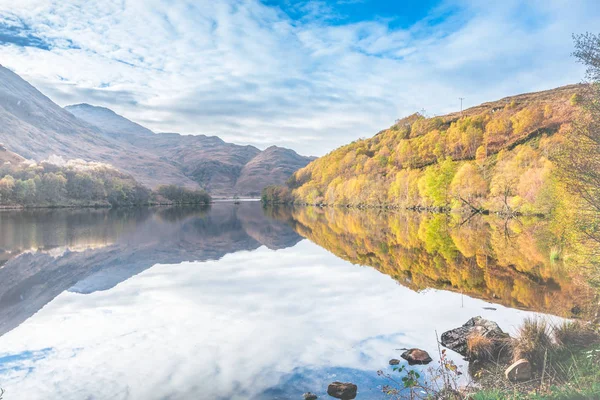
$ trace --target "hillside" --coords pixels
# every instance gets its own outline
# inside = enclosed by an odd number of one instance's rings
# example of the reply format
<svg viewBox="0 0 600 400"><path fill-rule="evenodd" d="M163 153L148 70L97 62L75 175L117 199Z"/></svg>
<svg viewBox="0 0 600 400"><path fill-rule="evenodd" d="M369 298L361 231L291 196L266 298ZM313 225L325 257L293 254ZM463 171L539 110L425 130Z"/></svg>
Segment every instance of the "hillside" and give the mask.
<svg viewBox="0 0 600 400"><path fill-rule="evenodd" d="M175 133L161 133L157 134L115 113L111 110L86 104L80 104L64 108L78 118L94 126L110 137L125 141L134 146L168 161L178 168L181 172L214 195L230 196L235 195L258 195L265 186L284 183L296 170L307 165L313 159L301 156L289 149L280 149L276 151L270 148L262 152L254 146L244 146L228 143L215 136L195 135L182 135Z"/></svg>
<svg viewBox="0 0 600 400"><path fill-rule="evenodd" d="M154 133L148 129L117 114L113 111L107 108L94 106L84 103L65 107L64 108L79 119L85 121L101 130L108 135L115 136L121 139L148 137Z"/></svg>
<svg viewBox="0 0 600 400"><path fill-rule="evenodd" d="M417 113L400 120L390 128L380 132L370 139L359 140L337 149L296 172L290 179L287 188L270 188L265 194L268 201L293 201L310 204L367 205L428 208L460 208L466 205L500 211L521 212L547 212L555 206L556 197L560 193L552 173L554 166L551 160L568 136L570 125L579 111L578 96L579 85L571 85L552 90L509 97L493 102L485 103L462 112L428 118Z"/></svg>
<svg viewBox="0 0 600 400"><path fill-rule="evenodd" d="M4 145L0 143L0 165L9 164L13 165L17 165L25 161L25 158L21 157L21 156L6 149Z"/></svg>
<svg viewBox="0 0 600 400"><path fill-rule="evenodd" d="M244 184L239 192L236 185L246 164L262 152L253 146L240 146L227 143L216 137L198 136L184 136L176 134L158 134L115 113L110 109L83 104L61 108L16 74L0 65L0 142L10 151L39 162L55 155L68 159L80 159L110 164L127 174L131 174L137 181L151 188L155 188L161 185L176 185L191 188L205 188L215 195L231 196L236 194L247 195L259 193L263 187ZM285 163L287 159L270 159L265 156L270 162L262 169L269 178L256 180L256 184L282 184L292 172ZM312 159L299 156L297 167L305 166ZM272 171L287 170L287 175ZM247 182L248 178L243 178L241 182Z"/></svg>

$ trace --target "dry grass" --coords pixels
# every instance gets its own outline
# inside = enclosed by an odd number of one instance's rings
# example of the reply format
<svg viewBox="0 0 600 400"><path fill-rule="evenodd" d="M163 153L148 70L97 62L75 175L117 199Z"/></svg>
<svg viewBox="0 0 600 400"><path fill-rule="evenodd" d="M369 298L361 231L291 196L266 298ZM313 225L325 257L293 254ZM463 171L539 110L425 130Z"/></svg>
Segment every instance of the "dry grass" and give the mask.
<svg viewBox="0 0 600 400"><path fill-rule="evenodd" d="M519 359L524 358L531 362L535 368L541 368L543 365L548 352L552 350L554 346L550 334L550 330L547 321L537 318L526 318L518 331L517 337L514 340L513 357L515 361Z"/></svg>
<svg viewBox="0 0 600 400"><path fill-rule="evenodd" d="M496 345L492 339L486 336L480 332L477 331L470 334L467 339L467 345L468 355L471 360L489 361L493 358Z"/></svg>
<svg viewBox="0 0 600 400"><path fill-rule="evenodd" d="M578 348L590 346L600 342L600 335L591 327L578 321L565 321L553 327L554 338L558 346L569 348L574 347Z"/></svg>

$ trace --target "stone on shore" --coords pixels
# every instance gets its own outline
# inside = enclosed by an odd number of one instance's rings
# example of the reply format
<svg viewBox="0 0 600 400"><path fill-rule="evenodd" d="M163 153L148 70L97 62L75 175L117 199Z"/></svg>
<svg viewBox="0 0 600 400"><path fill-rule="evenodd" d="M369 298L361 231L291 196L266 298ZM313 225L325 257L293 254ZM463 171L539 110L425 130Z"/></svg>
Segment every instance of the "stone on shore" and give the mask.
<svg viewBox="0 0 600 400"><path fill-rule="evenodd" d="M327 391L328 395L332 396L332 397L344 400L351 400L356 398L357 392L357 387L355 384L338 382L337 381L330 384Z"/></svg>

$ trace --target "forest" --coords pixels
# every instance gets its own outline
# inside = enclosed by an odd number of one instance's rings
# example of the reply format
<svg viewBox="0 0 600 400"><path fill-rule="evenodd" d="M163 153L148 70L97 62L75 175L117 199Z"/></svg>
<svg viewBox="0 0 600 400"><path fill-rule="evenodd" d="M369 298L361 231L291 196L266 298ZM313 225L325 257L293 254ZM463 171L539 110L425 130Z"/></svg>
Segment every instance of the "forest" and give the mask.
<svg viewBox="0 0 600 400"><path fill-rule="evenodd" d="M580 110L582 85L573 85L548 91L517 96L485 104L457 113L439 117L427 117L418 113L397 121L393 126L369 139L359 140L340 148L313 162L293 175L288 182L288 187L270 187L265 190L263 199L269 201L314 204L364 206L389 206L407 208L436 208L449 209L468 208L528 214L547 214L558 206L563 190L555 174L556 160Z"/></svg>
<svg viewBox="0 0 600 400"><path fill-rule="evenodd" d="M141 185L132 177L119 171L110 165L97 162L88 162L81 160L72 160L66 161L59 157L51 157L50 159L39 163L20 159L15 162L5 162L0 167L0 207L8 208L15 207L74 207L78 206L109 207L137 206L155 204L210 203L210 196L204 191L173 187L161 187L155 192ZM13 154L11 159L15 160L17 156Z"/></svg>

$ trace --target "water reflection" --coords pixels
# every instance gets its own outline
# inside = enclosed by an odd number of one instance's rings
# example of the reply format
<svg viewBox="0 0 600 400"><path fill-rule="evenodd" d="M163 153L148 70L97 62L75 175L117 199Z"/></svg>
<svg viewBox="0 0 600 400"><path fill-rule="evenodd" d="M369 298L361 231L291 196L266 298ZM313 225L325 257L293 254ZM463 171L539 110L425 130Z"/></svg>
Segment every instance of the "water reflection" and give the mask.
<svg viewBox="0 0 600 400"><path fill-rule="evenodd" d="M8 390L4 399L249 399L264 400L299 398L308 390L324 398L327 384L335 380L357 382L360 399L381 399L382 379L375 373L401 354L400 348L421 347L435 356L435 334L456 327L477 314L493 320L509 331L531 313L501 305L548 311L554 304L553 296L568 303L559 310L572 309L584 295L574 292L574 282L559 261L547 262L543 226L527 223L509 228L508 236L519 235L519 246L506 240L504 227L488 219L461 224L443 217L313 209L263 209L256 203L228 204L204 208L59 211L0 213L2 234L0 245L6 260L0 270L0 386ZM452 353L459 365L462 358Z"/></svg>
<svg viewBox="0 0 600 400"><path fill-rule="evenodd" d="M54 210L0 213L0 254L4 255L0 276L0 336L17 326L63 291L68 290L81 293L89 293L108 289L156 264L176 264L186 261L216 260L229 253L255 249L263 245L275 250L295 245L302 239L287 225L272 219L265 218L258 204L244 203L234 207L222 204L208 208L127 209L109 210Z"/></svg>
<svg viewBox="0 0 600 400"><path fill-rule="evenodd" d="M292 225L298 233L338 256L355 264L370 266L396 279L400 284L418 291L430 288L449 290L511 307L538 311L564 316L580 316L592 302L593 292L565 261L567 250L559 252L560 240L552 233L550 221L539 219L523 219L505 220L492 216L467 219L458 215L428 214L385 211L384 212L326 208L304 207L292 209L271 209L271 215Z"/></svg>

